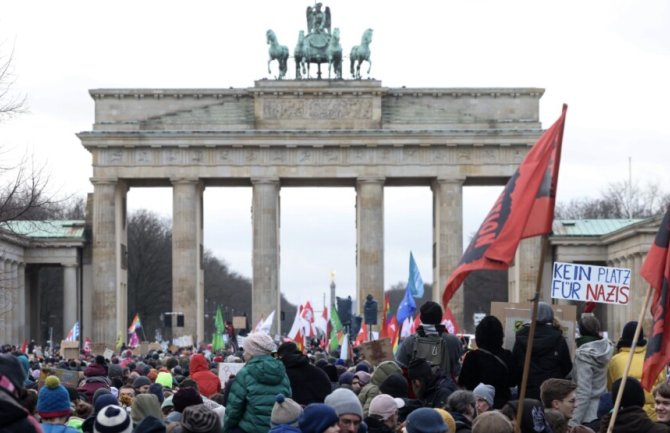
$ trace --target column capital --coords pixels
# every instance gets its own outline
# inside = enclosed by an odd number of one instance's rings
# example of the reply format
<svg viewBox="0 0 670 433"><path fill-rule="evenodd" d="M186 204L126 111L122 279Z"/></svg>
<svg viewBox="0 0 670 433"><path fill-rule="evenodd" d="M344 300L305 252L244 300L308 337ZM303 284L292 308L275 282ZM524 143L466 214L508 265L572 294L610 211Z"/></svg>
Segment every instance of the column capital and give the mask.
<svg viewBox="0 0 670 433"><path fill-rule="evenodd" d="M194 184L203 184L203 183L200 178L184 177L170 177L170 181L172 185L179 184L185 185Z"/></svg>
<svg viewBox="0 0 670 433"><path fill-rule="evenodd" d="M432 184L433 186L440 185L463 185L466 179L465 177L438 177L434 179L433 178Z"/></svg>
<svg viewBox="0 0 670 433"><path fill-rule="evenodd" d="M385 182L386 178L382 176L361 176L357 178L356 177L356 181L357 185L362 184L382 184L382 186Z"/></svg>
<svg viewBox="0 0 670 433"><path fill-rule="evenodd" d="M279 177L253 177L249 180L251 180L252 185L265 184L267 184L278 185L280 181Z"/></svg>
<svg viewBox="0 0 670 433"><path fill-rule="evenodd" d="M115 185L118 183L119 179L115 177L106 178L98 177L92 177L91 176L90 181L94 186Z"/></svg>

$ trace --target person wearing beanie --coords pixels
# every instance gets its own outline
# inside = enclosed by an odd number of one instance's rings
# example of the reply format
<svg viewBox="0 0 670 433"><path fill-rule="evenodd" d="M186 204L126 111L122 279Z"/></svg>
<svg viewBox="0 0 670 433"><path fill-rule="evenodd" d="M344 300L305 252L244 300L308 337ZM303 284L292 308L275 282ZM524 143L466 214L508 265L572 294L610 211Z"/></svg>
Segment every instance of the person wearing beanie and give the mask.
<svg viewBox="0 0 670 433"><path fill-rule="evenodd" d="M150 379L148 377L144 376L139 376L133 380L133 386L135 389L136 395L147 393L148 393L149 388L152 383Z"/></svg>
<svg viewBox="0 0 670 433"><path fill-rule="evenodd" d="M637 321L629 321L624 327L621 336L616 345L616 352L609 361L607 368L607 386L608 390L612 390L612 384L618 379L622 378L628 359L631 350L633 350L633 357L629 373L629 377L641 380L646 352L646 348L647 342L642 328L635 348L631 349L633 339L637 325ZM645 391L645 402L643 409L652 420L657 421L654 405L653 395L649 392ZM654 382L654 387L666 381L667 376L664 368Z"/></svg>
<svg viewBox="0 0 670 433"><path fill-rule="evenodd" d="M594 315L583 315L578 322L580 336L576 341L577 346L572 374L572 378L577 385L576 394L576 408L569 420L569 425L574 427L583 424L598 426L597 410L600 396L607 392L607 368L614 350L613 344L607 339L600 337L600 323Z"/></svg>
<svg viewBox="0 0 670 433"><path fill-rule="evenodd" d="M334 409L326 404L314 403L307 406L300 417L299 424L300 432L305 433L338 433L340 430L338 426L339 419Z"/></svg>
<svg viewBox="0 0 670 433"><path fill-rule="evenodd" d="M93 396L97 390L101 388L110 389L111 385L111 381L108 376L108 370L103 357L101 356L96 357L96 362L92 363L84 369L85 380L78 389L79 393L84 394L88 402L93 403Z"/></svg>
<svg viewBox="0 0 670 433"><path fill-rule="evenodd" d="M216 375L209 370L209 364L204 355L202 354L195 354L191 357L190 364L190 376L198 385L198 389L201 394L208 398L215 394L219 393L221 390L221 382L217 375Z"/></svg>
<svg viewBox="0 0 670 433"><path fill-rule="evenodd" d="M45 381L44 385L39 392L37 404L37 412L42 419L42 428L45 433L59 432L68 433L77 433L76 429L69 427L65 425L72 413L68 391L61 384L57 376L48 376Z"/></svg>
<svg viewBox="0 0 670 433"><path fill-rule="evenodd" d="M292 397L298 404L305 406L311 403L322 403L327 395L332 391L331 382L324 370L311 364L308 357L298 350L294 342L287 342L280 345L277 351L277 356L284 365L287 373L293 394Z"/></svg>
<svg viewBox="0 0 670 433"><path fill-rule="evenodd" d="M124 408L115 405L111 405L106 407L98 413L95 419L93 431L95 433L131 433L133 428L130 417Z"/></svg>
<svg viewBox="0 0 670 433"><path fill-rule="evenodd" d="M368 433L395 433L398 425L398 410L405 405L403 400L398 398L394 398L386 394L378 394L371 402L369 410L369 415L363 420L368 428Z"/></svg>
<svg viewBox="0 0 670 433"><path fill-rule="evenodd" d="M334 409L338 417L338 424L340 429L340 433L357 433L363 420L363 408L358 398L352 391L342 388L335 390L325 398L324 403Z"/></svg>
<svg viewBox="0 0 670 433"><path fill-rule="evenodd" d="M353 390L352 385L352 384L354 377L354 373L350 372L351 371L347 371L343 373L342 373L338 379L339 387L345 387Z"/></svg>
<svg viewBox="0 0 670 433"><path fill-rule="evenodd" d="M448 427L439 413L433 409L429 408L419 408L410 414L407 419L405 427L408 433L447 433Z"/></svg>
<svg viewBox="0 0 670 433"><path fill-rule="evenodd" d="M435 345L446 345L446 356L439 361L439 367L443 374L455 380L460 373L461 365L460 361L464 350L463 345L457 337L448 333L445 327L442 323L443 311L441 306L435 302L431 301L427 301L420 308L420 315L421 325L417 328L416 333L405 338L399 346L395 356L396 360L401 367L407 368L414 357L416 341L417 337L426 338L432 338L436 340ZM442 341L433 337L442 337Z"/></svg>
<svg viewBox="0 0 670 433"><path fill-rule="evenodd" d="M139 425L144 418L148 416L153 416L163 421L163 416L160 403L154 394L141 394L136 397L132 404L130 412L133 426Z"/></svg>
<svg viewBox="0 0 670 433"><path fill-rule="evenodd" d="M181 424L184 433L220 433L221 430L220 423L218 416L215 412L203 404L190 406L184 410Z"/></svg>
<svg viewBox="0 0 670 433"><path fill-rule="evenodd" d="M173 377L171 373L162 371L160 372L159 372L156 378L155 383L161 384L164 388L168 389L172 389L173 385Z"/></svg>
<svg viewBox="0 0 670 433"><path fill-rule="evenodd" d="M262 333L251 333L244 341L244 356L246 363L238 373L231 385L226 407L224 425L224 431L229 431L238 427L246 433L267 433L271 426L271 413L275 403L277 394L282 394L287 397L291 397L292 389L283 363L271 355L275 350L275 344L269 335Z"/></svg>
<svg viewBox="0 0 670 433"><path fill-rule="evenodd" d="M394 373L388 376L379 386L380 392L384 394L388 394L395 398L408 398L409 385L406 378L401 374Z"/></svg>
<svg viewBox="0 0 670 433"><path fill-rule="evenodd" d="M416 398L421 402L421 405L425 407L436 408L444 407L447 402L448 397L456 390L456 385L451 379L442 375L440 371L434 372L431 365L424 358L417 358L411 362L408 368L408 377Z"/></svg>
<svg viewBox="0 0 670 433"><path fill-rule="evenodd" d="M572 369L572 361L568 346L560 328L554 326L552 306L544 302L538 302L538 318L534 337L526 391L526 398L540 399L540 385L546 380L552 378L565 378ZM526 350L531 325L527 323L517 331L514 346L512 352L516 371L512 373L518 384L522 376Z"/></svg>
<svg viewBox="0 0 670 433"><path fill-rule="evenodd" d="M95 399L95 403L93 405L93 410L89 417L85 419L81 426L81 430L85 433L93 433L94 425L97 414L101 411L106 407L112 405L120 406L118 400L110 393L102 393Z"/></svg>
<svg viewBox="0 0 670 433"><path fill-rule="evenodd" d="M379 385L390 376L394 374L402 374L402 371L399 365L394 361L384 361L379 364L372 373L369 383L362 388L358 396L363 406L365 417L369 412L369 407L373 398L380 394Z"/></svg>
<svg viewBox="0 0 670 433"><path fill-rule="evenodd" d="M470 433L471 430L472 422L477 415L476 410L476 403L474 395L471 391L463 390L459 390L452 393L449 397L447 403L446 408L455 420L456 432L463 433Z"/></svg>
<svg viewBox="0 0 670 433"><path fill-rule="evenodd" d="M472 391L476 401L477 415L482 414L493 409L495 394L495 389L493 386L481 383Z"/></svg>
<svg viewBox="0 0 670 433"><path fill-rule="evenodd" d="M439 413L445 423L447 424L448 428L448 432L456 432L456 426L455 421L452 415L444 409L440 408L435 408L432 410L434 410Z"/></svg>
<svg viewBox="0 0 670 433"><path fill-rule="evenodd" d="M371 376L368 372L362 371L356 371L352 380L352 389L355 393L355 394L359 395L363 387L365 387L370 381Z"/></svg>
<svg viewBox="0 0 670 433"><path fill-rule="evenodd" d="M497 409L501 408L511 397L510 388L518 385L515 377L516 365L511 351L503 348L504 333L502 324L499 319L494 316L485 316L476 327L475 332L476 349L467 352L464 358L461 372L458 378L458 383L463 389L472 390L480 383L492 385L495 389L495 396L493 407Z"/></svg>
<svg viewBox="0 0 670 433"><path fill-rule="evenodd" d="M193 405L203 404L203 400L196 388L190 387L184 387L186 388L181 388L173 395L172 404L173 402L174 411L182 413L186 407Z"/></svg>
<svg viewBox="0 0 670 433"><path fill-rule="evenodd" d="M617 379L612 385L611 397L614 402L621 386L624 386L624 389L619 410L614 424L613 433L651 433L670 432L670 426L662 423L656 423L649 418L643 409L645 402L645 395L640 383L637 379L628 377L623 385L621 379ZM608 413L602 418L601 423L600 432L606 433L607 431L612 413Z"/></svg>
<svg viewBox="0 0 670 433"><path fill-rule="evenodd" d="M158 398L159 404L163 402L165 398L162 385L157 383L153 383L149 388L148 394L152 394L156 396Z"/></svg>
<svg viewBox="0 0 670 433"><path fill-rule="evenodd" d="M298 403L291 399L286 397L282 394L278 394L273 408L271 414L271 433L299 433L298 424L299 419L303 412L303 408Z"/></svg>

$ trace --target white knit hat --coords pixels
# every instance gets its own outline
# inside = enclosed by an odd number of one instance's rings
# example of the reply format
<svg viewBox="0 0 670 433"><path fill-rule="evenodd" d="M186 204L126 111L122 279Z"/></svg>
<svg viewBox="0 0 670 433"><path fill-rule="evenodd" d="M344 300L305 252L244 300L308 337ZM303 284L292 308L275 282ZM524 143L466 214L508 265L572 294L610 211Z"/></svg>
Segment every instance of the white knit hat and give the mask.
<svg viewBox="0 0 670 433"><path fill-rule="evenodd" d="M264 355L268 355L276 351L276 346L274 342L271 337L267 334L263 333L250 333L244 341L244 346L243 344L244 352L253 356Z"/></svg>
<svg viewBox="0 0 670 433"><path fill-rule="evenodd" d="M131 433L133 427L129 416L125 409L115 405L109 405L101 410L96 417L94 425L94 433Z"/></svg>

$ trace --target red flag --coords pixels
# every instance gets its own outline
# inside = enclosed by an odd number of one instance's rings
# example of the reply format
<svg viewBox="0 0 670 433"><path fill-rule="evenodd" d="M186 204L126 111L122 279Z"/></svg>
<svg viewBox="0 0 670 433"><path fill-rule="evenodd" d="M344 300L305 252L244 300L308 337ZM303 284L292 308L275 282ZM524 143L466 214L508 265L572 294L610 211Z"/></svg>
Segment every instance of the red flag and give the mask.
<svg viewBox="0 0 670 433"><path fill-rule="evenodd" d="M354 342L353 347L357 347L364 342L367 341L368 333L368 329L367 324L363 323Z"/></svg>
<svg viewBox="0 0 670 433"><path fill-rule="evenodd" d="M509 180L462 257L459 264L447 281L442 301L446 305L471 271L481 269L505 270L512 263L516 250L521 239L551 232L563 134L567 105L564 104L562 113L558 120L542 135L523 160L515 173Z"/></svg>
<svg viewBox="0 0 670 433"><path fill-rule="evenodd" d="M642 385L646 390L650 391L663 368L670 362L670 307L669 303L670 259L670 205L663 219L654 241L645 259L640 271L641 276L655 289L651 307L651 312L653 319L653 328L647 344L647 349L641 381Z"/></svg>
<svg viewBox="0 0 670 433"><path fill-rule="evenodd" d="M459 331L459 327L452 312L449 307L445 307L441 324L442 323L450 334L457 334Z"/></svg>
<svg viewBox="0 0 670 433"><path fill-rule="evenodd" d="M26 340L24 340L20 350L23 353L28 353L28 341Z"/></svg>
<svg viewBox="0 0 670 433"><path fill-rule="evenodd" d="M390 320L388 316L390 308L390 300L389 293L386 293L385 296L383 308L383 316L382 314L383 322L380 331L379 339L392 336L388 332L388 328Z"/></svg>

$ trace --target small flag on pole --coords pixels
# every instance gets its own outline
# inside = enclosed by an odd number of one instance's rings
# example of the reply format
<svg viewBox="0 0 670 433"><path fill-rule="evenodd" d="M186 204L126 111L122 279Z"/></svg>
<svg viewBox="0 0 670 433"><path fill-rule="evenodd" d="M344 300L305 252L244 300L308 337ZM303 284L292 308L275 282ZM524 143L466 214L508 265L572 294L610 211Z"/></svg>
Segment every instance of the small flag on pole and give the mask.
<svg viewBox="0 0 670 433"><path fill-rule="evenodd" d="M130 334L137 331L138 329L142 328L142 325L138 313L136 313L128 329L128 333Z"/></svg>
<svg viewBox="0 0 670 433"><path fill-rule="evenodd" d="M70 330L65 340L68 341L78 341L80 332L79 326L79 322L77 321Z"/></svg>

